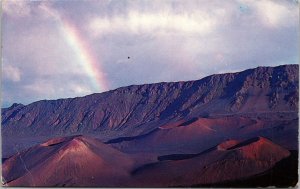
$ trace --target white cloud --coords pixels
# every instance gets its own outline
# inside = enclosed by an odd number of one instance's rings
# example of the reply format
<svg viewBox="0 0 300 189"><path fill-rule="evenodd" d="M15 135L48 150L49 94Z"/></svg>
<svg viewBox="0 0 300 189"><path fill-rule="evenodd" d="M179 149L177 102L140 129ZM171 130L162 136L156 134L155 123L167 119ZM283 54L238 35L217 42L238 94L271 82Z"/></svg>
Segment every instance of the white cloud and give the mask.
<svg viewBox="0 0 300 189"><path fill-rule="evenodd" d="M25 85L22 88L28 93L32 93L34 95L41 95L49 98L50 97L56 93L61 92L59 91L63 89L61 87L59 90L59 87L54 85L55 84L50 81L48 81L40 79L41 80L37 80L32 83Z"/></svg>
<svg viewBox="0 0 300 189"><path fill-rule="evenodd" d="M21 87L24 95L30 95L29 99L38 97L38 99L55 99L59 97L61 98L74 97L85 95L92 93L92 90L83 84L81 84L75 81L73 82L67 82L70 84L66 85L64 84L63 80L58 80L57 78L56 82L52 80L38 79L40 80L36 80L33 82L28 84Z"/></svg>
<svg viewBox="0 0 300 189"><path fill-rule="evenodd" d="M259 5L258 3L258 9L260 10L261 14L265 16L265 18L270 24L271 25L276 26L286 24L291 24L291 21L296 21L295 18L297 19L300 16L296 14L295 13L294 15L295 11L288 9L288 7L272 1L261 1Z"/></svg>
<svg viewBox="0 0 300 189"><path fill-rule="evenodd" d="M93 92L87 87L82 85L76 84L75 84L71 86L71 90L77 95L81 95L86 94L84 95L89 94Z"/></svg>
<svg viewBox="0 0 300 189"><path fill-rule="evenodd" d="M276 27L293 25L298 24L299 20L299 7L294 5L298 4L294 1L285 1L273 0L275 1L267 0L261 0L257 1L247 0L241 0L240 2L244 3L250 6L257 14L255 18L257 20L261 19L263 23L267 26L272 27Z"/></svg>
<svg viewBox="0 0 300 189"><path fill-rule="evenodd" d="M58 20L60 16L58 11L52 8L53 4L54 1L42 1L38 6L36 10L37 10L38 14L45 19L54 19Z"/></svg>
<svg viewBox="0 0 300 189"><path fill-rule="evenodd" d="M6 79L7 79L14 82L19 82L21 79L21 73L20 69L11 65L5 65L2 70L3 74L3 78Z"/></svg>
<svg viewBox="0 0 300 189"><path fill-rule="evenodd" d="M3 13L14 17L20 17L27 16L29 15L31 11L29 3L29 1L25 0L3 0L2 3L2 7Z"/></svg>
<svg viewBox="0 0 300 189"><path fill-rule="evenodd" d="M170 33L183 32L189 34L203 35L207 34L213 30L216 24L216 20L208 14L204 12L199 11L192 14L185 13L183 14L176 14L172 12L164 12L144 13L137 11L133 10L128 13L127 17L122 15L110 17L96 17L92 18L89 22L89 31L95 36L104 35L108 33L126 32L127 33L139 34L147 32L148 33L157 32L155 33L166 32L172 32Z"/></svg>

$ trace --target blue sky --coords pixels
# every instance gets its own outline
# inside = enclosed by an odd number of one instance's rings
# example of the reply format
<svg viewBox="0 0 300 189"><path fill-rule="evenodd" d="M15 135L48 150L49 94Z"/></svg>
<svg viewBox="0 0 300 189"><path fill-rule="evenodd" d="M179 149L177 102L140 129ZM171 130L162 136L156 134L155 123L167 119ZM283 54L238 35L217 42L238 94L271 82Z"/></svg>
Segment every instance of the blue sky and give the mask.
<svg viewBox="0 0 300 189"><path fill-rule="evenodd" d="M167 81L191 80L200 79L210 74L239 71L259 66L274 66L284 64L299 64L299 2L294 0L279 1L263 0L259 1L243 0L195 0L180 1L172 0L140 0L130 1L108 0L42 1L25 1L3 0L2 5L2 100L2 106L6 107L15 102L25 104L44 99L54 99L80 96L112 89L122 86ZM76 49L77 45L73 45L68 38L73 39L60 21L70 23L84 45ZM107 86L96 87L93 83L94 75L101 75ZM93 70L87 69L84 63L89 61L79 61L81 55L94 60Z"/></svg>

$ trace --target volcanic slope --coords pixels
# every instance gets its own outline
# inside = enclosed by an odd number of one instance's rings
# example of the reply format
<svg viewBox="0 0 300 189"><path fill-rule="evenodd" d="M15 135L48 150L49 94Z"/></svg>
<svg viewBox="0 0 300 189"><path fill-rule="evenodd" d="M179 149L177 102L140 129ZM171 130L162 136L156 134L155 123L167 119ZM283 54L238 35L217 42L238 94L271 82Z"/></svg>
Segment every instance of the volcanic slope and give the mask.
<svg viewBox="0 0 300 189"><path fill-rule="evenodd" d="M164 187L177 186L205 185L248 178L249 177L265 171L269 169L275 165L275 163L289 156L290 152L283 148L262 137L256 137L244 141L228 140L212 148L206 150L198 154L176 154L159 157L160 162L149 164L139 168L134 171L133 174L140 186L157 187L166 186Z"/></svg>
<svg viewBox="0 0 300 189"><path fill-rule="evenodd" d="M102 143L96 139L80 136L73 136L75 137L56 138L31 148L15 155L5 161L2 168L3 172L4 184L8 186L100 186L117 186L125 182L124 178L128 178L129 170L131 170L133 165L133 160L125 154Z"/></svg>
<svg viewBox="0 0 300 189"><path fill-rule="evenodd" d="M232 116L228 117L208 118L198 118L191 121L173 123L162 126L145 135L141 135L133 137L118 138L105 142L124 152L129 153L151 153L157 155L164 155L172 153L198 153L227 139L234 139L241 140L254 137L261 136L267 137L276 143L290 150L298 150L298 119L290 120L270 120L244 117L240 116Z"/></svg>
<svg viewBox="0 0 300 189"><path fill-rule="evenodd" d="M5 161L3 165L4 186L98 186L115 187L119 186L124 187L156 187L179 186L188 186L217 183L247 178L270 169L278 162L290 155L289 151L262 137L257 137L242 141L234 140L227 140L198 154L171 154L164 156L160 156L153 160L140 164L137 157L130 154L126 154L119 151L90 137L76 136L71 137L55 138L17 154Z"/></svg>

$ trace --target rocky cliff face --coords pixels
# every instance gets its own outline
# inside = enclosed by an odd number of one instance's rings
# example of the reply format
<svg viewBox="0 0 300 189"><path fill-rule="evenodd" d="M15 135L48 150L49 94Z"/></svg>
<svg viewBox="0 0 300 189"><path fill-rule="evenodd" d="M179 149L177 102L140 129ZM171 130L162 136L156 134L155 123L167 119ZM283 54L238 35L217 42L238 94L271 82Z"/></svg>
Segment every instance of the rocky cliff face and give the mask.
<svg viewBox="0 0 300 189"><path fill-rule="evenodd" d="M9 108L2 109L2 133L6 136L13 136L44 135L55 135L82 134L91 133L95 134L107 131L128 130L132 135L139 134L158 127L170 120L179 120L188 117L204 117L213 116L221 114L238 114L281 112L298 112L298 94L299 70L298 65L285 65L276 67L260 67L237 73L232 73L209 76L200 80L183 82L158 83L154 84L136 85L120 88L110 91L78 98L53 100L42 100L25 106L20 104L15 104Z"/></svg>

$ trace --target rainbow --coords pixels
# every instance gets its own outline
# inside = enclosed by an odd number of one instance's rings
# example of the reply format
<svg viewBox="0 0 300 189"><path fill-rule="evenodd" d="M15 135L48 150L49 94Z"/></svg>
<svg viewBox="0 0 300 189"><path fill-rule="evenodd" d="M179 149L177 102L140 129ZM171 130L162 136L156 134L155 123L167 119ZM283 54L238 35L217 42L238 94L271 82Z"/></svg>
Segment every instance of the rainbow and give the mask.
<svg viewBox="0 0 300 189"><path fill-rule="evenodd" d="M68 20L52 10L48 8L43 9L47 11L50 15L54 17L59 24L63 35L63 37L74 52L78 59L78 61L77 61L84 71L86 72L90 79L91 83L93 86L95 90L104 91L108 90L108 82L105 77L102 70L103 70L99 61L95 57L92 52L93 52L82 35L81 36L79 31L72 22Z"/></svg>

